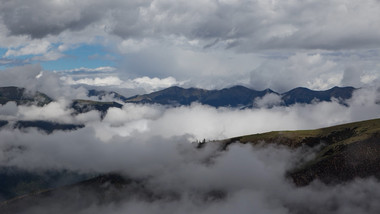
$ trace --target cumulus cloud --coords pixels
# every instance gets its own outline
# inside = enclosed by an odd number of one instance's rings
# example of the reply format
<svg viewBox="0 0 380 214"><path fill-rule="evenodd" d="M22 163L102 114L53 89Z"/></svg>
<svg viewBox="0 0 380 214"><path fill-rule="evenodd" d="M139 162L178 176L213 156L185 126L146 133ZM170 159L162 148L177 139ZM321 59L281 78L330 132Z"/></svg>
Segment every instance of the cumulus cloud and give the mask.
<svg viewBox="0 0 380 214"><path fill-rule="evenodd" d="M82 79L74 80L71 78L65 78L67 77L61 78L67 83L70 85L81 84L97 86L115 86L120 85L124 82L117 77L113 76L107 76L109 77L100 78L102 77L90 78L84 78Z"/></svg>
<svg viewBox="0 0 380 214"><path fill-rule="evenodd" d="M19 85L26 86L28 82L31 83L36 82L36 76L40 73L42 69L40 66L36 65L28 65L24 66L16 67L12 68L3 70L1 70L0 76L1 74L0 83L3 86L10 86Z"/></svg>
<svg viewBox="0 0 380 214"><path fill-rule="evenodd" d="M343 73L342 84L347 86L350 85L358 86L367 85L376 85L376 82L380 80L379 77L378 72L369 71L364 68L364 70L362 67L355 65L357 66L349 66L345 68Z"/></svg>
<svg viewBox="0 0 380 214"><path fill-rule="evenodd" d="M2 3L2 19L12 34L16 35L25 34L32 36L34 38L41 38L49 34L58 34L65 30L69 29L76 30L84 28L101 17L100 10L92 10L96 8L92 8L89 2L76 3L72 1L53 1L35 0L27 3L20 1L6 1ZM97 6L97 1L93 3Z"/></svg>
<svg viewBox="0 0 380 214"><path fill-rule="evenodd" d="M378 49L380 31L373 29L378 29L379 17L377 12L380 6L379 2L375 0L365 2L357 1L336 0L328 2L310 1L204 1L139 0L133 1L82 1L78 3L71 1L55 1L33 0L26 3L20 0L3 2L1 9L0 29L5 33L0 35L0 45L8 49L4 55L16 57L27 54L38 54L30 59L35 61L54 60L63 57L66 50L72 49L83 43L106 46L108 50L122 56L116 59L121 79L133 79L144 76L162 78L171 76L180 81L189 81L189 86L220 88L230 84L247 84L250 71L254 70L251 82L253 86L277 88L281 89L299 86L307 86L316 89L323 89L340 84L351 84L358 87L368 83L373 83L378 77ZM361 73L360 78L348 82L347 78L343 78L344 71L353 64L358 64L357 73ZM290 56L288 62L275 58L279 55ZM272 58L263 63L263 56Z"/></svg>
<svg viewBox="0 0 380 214"><path fill-rule="evenodd" d="M277 94L271 93L269 93L264 96L260 98L256 98L253 103L253 105L259 107L259 108L263 108L277 106L281 105L283 101L282 100L281 96Z"/></svg>
<svg viewBox="0 0 380 214"><path fill-rule="evenodd" d="M378 29L379 17L377 12L380 6L378 1L373 0L365 2L357 1L332 1L328 2L312 1L277 1L273 2L253 1L183 1L157 0L135 1L82 1L78 4L71 1L53 1L35 0L26 2L18 1L5 1L2 5L2 20L12 35L29 35L34 38L42 38L48 35L57 35L66 31L80 31L90 26L97 25L99 31L103 30L124 38L136 38L163 37L172 35L184 36L190 40L201 40L206 47L217 45L234 48L243 51L250 51L254 48L262 48L266 49L279 48L345 49L361 47L377 47L380 32L373 29ZM356 21L348 22L353 16Z"/></svg>
<svg viewBox="0 0 380 214"><path fill-rule="evenodd" d="M33 55L45 54L49 49L51 44L49 42L45 41L38 41L39 40L32 42L32 43L17 50L13 49L9 49L5 54L5 57L14 56Z"/></svg>
<svg viewBox="0 0 380 214"><path fill-rule="evenodd" d="M81 87L77 88L73 88L63 83L58 75L52 72L44 71L40 65L36 65L28 64L28 65L13 67L0 70L0 87L9 86L14 86L26 88L27 90L34 91L39 91L44 93L53 98L57 99L61 97L72 98L82 98L87 97L87 90Z"/></svg>
<svg viewBox="0 0 380 214"><path fill-rule="evenodd" d="M170 87L174 85L182 85L184 82L178 82L175 78L171 77L162 78L162 79L155 77L151 78L146 76L133 79L122 80L117 76L109 76L90 78L92 77L82 78L75 78L75 79L71 76L66 76L66 75L59 78L69 85L78 85L82 84L90 86L107 86L115 88L121 88L137 90L140 89L144 89L145 93L149 93L157 90Z"/></svg>
<svg viewBox="0 0 380 214"><path fill-rule="evenodd" d="M358 62L358 58L353 56L348 57L342 56L331 57L328 53L322 54L311 54L306 52L304 53L298 53L278 59L269 58L251 72L250 81L251 88L260 89L270 88L279 92L284 92L292 89L296 87L305 87L316 90L326 90L336 86L348 86L361 87L371 85L376 85L378 69L377 65L368 62L364 63Z"/></svg>
<svg viewBox="0 0 380 214"><path fill-rule="evenodd" d="M54 71L57 73L63 73L68 75L87 74L91 74L108 73L112 73L117 70L116 69L115 67L108 66L104 66L102 67L92 68L88 68L84 67L72 69L66 70Z"/></svg>
<svg viewBox="0 0 380 214"><path fill-rule="evenodd" d="M17 106L18 105L14 102L7 102L6 104L2 105L0 105L0 117L3 116L12 116L16 115L18 111Z"/></svg>
<svg viewBox="0 0 380 214"><path fill-rule="evenodd" d="M143 74L149 77L165 78L171 76L180 81L184 81L184 85L191 87L198 87L210 89L221 88L238 84L249 83L247 77L253 68L257 67L263 60L256 54L251 53L239 54L237 55L230 51L197 50L186 45L178 47L175 45L160 44L160 42L151 41L148 47L142 47L137 51L126 53L123 57L123 62L120 63L120 74L129 78L131 75L138 77Z"/></svg>
<svg viewBox="0 0 380 214"><path fill-rule="evenodd" d="M296 83L299 86L308 87L312 89L327 89L340 84L342 77L342 73L337 70L337 65L335 62L328 59L319 54L310 55L305 53L298 53L285 59L281 60L269 60L251 72L251 85L253 88L260 89L271 88L276 91L282 92L287 91L293 88Z"/></svg>
<svg viewBox="0 0 380 214"><path fill-rule="evenodd" d="M71 112L72 114L72 110L67 108L68 104L65 100L60 100L57 102L52 102L48 104L43 107L31 106L19 106L18 112L17 119L28 120L49 120L66 123L71 122L70 117Z"/></svg>
<svg viewBox="0 0 380 214"><path fill-rule="evenodd" d="M150 78L146 76L138 78L137 78L133 80L133 82L144 87L145 86L149 87L154 90L156 90L160 88L166 88L178 84L175 78L171 77L169 77L161 79L154 77L156 78Z"/></svg>

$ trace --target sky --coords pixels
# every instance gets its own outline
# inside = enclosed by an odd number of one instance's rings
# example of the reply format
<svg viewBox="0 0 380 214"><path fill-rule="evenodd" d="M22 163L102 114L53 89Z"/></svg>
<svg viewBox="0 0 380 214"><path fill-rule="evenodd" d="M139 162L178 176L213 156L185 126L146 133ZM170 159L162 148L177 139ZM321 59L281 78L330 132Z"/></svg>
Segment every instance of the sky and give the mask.
<svg viewBox="0 0 380 214"><path fill-rule="evenodd" d="M361 1L357 0L334 0L330 1L304 0L198 0L194 1L176 0L112 0L108 1L94 0L75 1L71 0L0 0L0 68L4 73L7 69L29 65L36 65L46 73L53 73L62 77L62 81L69 85L106 86L126 91L131 94L139 92L149 92L174 85L212 89L240 84L259 90L267 88L282 92L301 86L317 90L322 90L337 86L349 86L360 87L373 84L379 81L380 16L378 12L380 8L380 2L376 0Z"/></svg>

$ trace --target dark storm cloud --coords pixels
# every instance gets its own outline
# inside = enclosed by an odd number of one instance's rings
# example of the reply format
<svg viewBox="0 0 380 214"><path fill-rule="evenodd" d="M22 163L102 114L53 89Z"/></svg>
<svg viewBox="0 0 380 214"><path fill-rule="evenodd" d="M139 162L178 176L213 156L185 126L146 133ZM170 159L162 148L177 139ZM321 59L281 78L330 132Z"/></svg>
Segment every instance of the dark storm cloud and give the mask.
<svg viewBox="0 0 380 214"><path fill-rule="evenodd" d="M90 6L92 5L86 5L79 3L63 1L61 3L58 1L46 1L42 0L22 1L23 0L9 1L2 1L1 8L1 12L3 21L13 35L29 35L33 38L42 38L49 34L56 35L67 29L74 30L80 30L97 20L101 17L98 9Z"/></svg>
<svg viewBox="0 0 380 214"><path fill-rule="evenodd" d="M11 1L3 1L0 8L2 20L12 35L29 35L33 38L41 38L47 35L56 35L66 30L75 31L82 30L91 25L97 25L98 30L117 35L125 39L162 38L174 35L178 37L184 36L189 40L201 40L204 46L217 45L242 51L251 52L256 49L348 49L378 47L380 35L380 18L378 14L380 3L374 0L366 1L300 1L236 1L232 0L206 1L139 0L131 1L121 1L117 0L104 2L96 0L92 1L57 1L34 0L29 1L13 0Z"/></svg>
<svg viewBox="0 0 380 214"><path fill-rule="evenodd" d="M99 21L103 18L107 16L109 11L117 8L121 6L123 12L129 12L128 8L137 9L137 5L141 4L137 1L130 3L123 1L112 1L108 2L96 0L74 1L69 1L55 0L51 1L43 0L36 0L26 1L20 0L10 1L6 0L1 3L0 9L2 20L12 35L28 35L34 38L42 38L48 35L56 35L66 30L75 31L82 30L88 26Z"/></svg>

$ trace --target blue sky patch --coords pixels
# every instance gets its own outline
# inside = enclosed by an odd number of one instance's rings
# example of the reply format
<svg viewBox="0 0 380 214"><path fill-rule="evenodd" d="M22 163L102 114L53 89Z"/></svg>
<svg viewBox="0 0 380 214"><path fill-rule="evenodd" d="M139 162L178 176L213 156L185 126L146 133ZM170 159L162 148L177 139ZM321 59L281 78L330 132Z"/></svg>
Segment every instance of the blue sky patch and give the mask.
<svg viewBox="0 0 380 214"><path fill-rule="evenodd" d="M68 50L64 52L65 56L57 60L53 61L45 61L41 62L41 64L45 70L68 70L83 67L89 68L93 68L109 66L114 66L115 64L114 60L118 58L115 54L109 53L103 47L99 45L82 45L76 48Z"/></svg>

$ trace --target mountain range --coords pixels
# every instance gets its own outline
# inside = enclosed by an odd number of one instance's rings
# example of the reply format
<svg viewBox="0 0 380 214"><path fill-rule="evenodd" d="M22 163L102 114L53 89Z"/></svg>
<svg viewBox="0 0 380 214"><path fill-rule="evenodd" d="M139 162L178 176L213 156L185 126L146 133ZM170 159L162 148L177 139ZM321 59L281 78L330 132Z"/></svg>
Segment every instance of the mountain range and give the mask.
<svg viewBox="0 0 380 214"><path fill-rule="evenodd" d="M111 92L92 90L89 91L89 96L95 96L101 99L103 96L107 95L112 96L126 103L151 104L171 105L172 106L189 105L194 102L215 107L255 107L254 102L256 100L262 98L266 95L273 95L278 96L278 101L275 105L288 106L298 103L303 104L309 104L313 102L324 101L331 102L334 98L344 104L346 100L351 98L353 93L356 89L353 87L334 87L328 90L322 91L316 91L301 87L296 88L284 93L278 93L270 89L259 91L242 86L235 86L218 90L208 90L196 88L190 88L186 89L177 86L173 86L165 89L147 94L133 96L128 98L121 95L115 92Z"/></svg>
<svg viewBox="0 0 380 214"><path fill-rule="evenodd" d="M322 101L330 102L335 99L341 104L346 105L346 100L350 99L353 93L356 89L352 87L336 87L323 91L316 91L300 87L281 94L269 89L258 91L242 86L235 86L218 90L208 90L196 88L190 88L186 89L177 86L173 86L162 90L147 94L126 97L115 92L111 91L89 90L87 95L91 98L94 97L100 101L80 99L72 100L70 107L73 111L73 114L85 113L94 110L99 111L102 119L104 118L109 108L122 108L123 104L127 103L146 104L157 104L169 106L174 106L189 105L194 102L215 107L250 108L254 108L258 107L255 102L267 95L272 95L272 99L274 98L275 102L270 103L264 107L283 106L288 106L296 104L309 104ZM0 104L5 104L12 101L19 105L36 105L41 107L50 103L54 100L42 92L32 92L22 88L11 86L9 87L0 87ZM25 129L25 128L34 127L51 134L55 130L72 130L84 127L83 125L73 124L62 124L46 121L17 121L11 124L12 128ZM0 128L9 127L10 123L4 120L0 122ZM106 96L111 97L119 101L102 101Z"/></svg>
<svg viewBox="0 0 380 214"><path fill-rule="evenodd" d="M353 93L356 89L352 87L334 87L328 90L322 91L316 91L301 87L296 88L284 93L278 93L270 89L266 89L261 91L254 90L243 86L235 86L218 90L208 90L196 88L190 88L186 89L177 86L173 86L162 90L147 94L137 95L130 97L126 97L115 92L92 90L88 90L88 96L102 100L105 96L109 96L124 103L153 104L170 105L174 106L185 105L189 105L194 102L215 107L254 107L254 101L267 95L274 95L278 96L279 102L275 105L289 106L297 103L304 104L309 104L313 102L324 101L331 102L334 98L344 104L346 100L351 98ZM44 106L54 100L41 92L28 92L25 88L11 87L0 87L0 104L4 104L10 101L14 101L18 105L33 105ZM115 102L105 102L89 100L72 100L72 108L78 113L83 113L94 109L105 113L111 107L121 108L122 105Z"/></svg>

